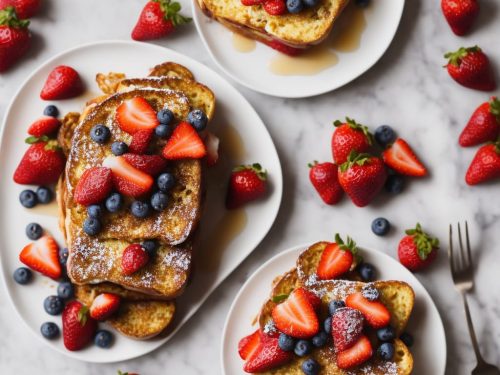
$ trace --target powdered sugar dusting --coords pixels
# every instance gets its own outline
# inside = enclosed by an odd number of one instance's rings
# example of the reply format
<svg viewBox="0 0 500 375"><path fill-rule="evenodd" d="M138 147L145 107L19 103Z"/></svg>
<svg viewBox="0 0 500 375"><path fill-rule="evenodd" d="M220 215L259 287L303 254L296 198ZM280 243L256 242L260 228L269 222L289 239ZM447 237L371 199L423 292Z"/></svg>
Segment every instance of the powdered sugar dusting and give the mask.
<svg viewBox="0 0 500 375"><path fill-rule="evenodd" d="M384 362L372 363L371 361L359 367L356 371L347 371L347 375L357 375L361 374L372 375L378 375L382 374L387 375L398 375L398 365L394 362Z"/></svg>
<svg viewBox="0 0 500 375"><path fill-rule="evenodd" d="M265 325L263 329L263 332L266 334L270 335L274 334L278 332L274 322L273 320L269 320Z"/></svg>
<svg viewBox="0 0 500 375"><path fill-rule="evenodd" d="M354 293L358 291L360 287L358 282L345 280L319 280L316 274L312 274L305 281L304 285L316 294L322 298L326 297L331 300L336 299L340 299L345 300L349 295Z"/></svg>

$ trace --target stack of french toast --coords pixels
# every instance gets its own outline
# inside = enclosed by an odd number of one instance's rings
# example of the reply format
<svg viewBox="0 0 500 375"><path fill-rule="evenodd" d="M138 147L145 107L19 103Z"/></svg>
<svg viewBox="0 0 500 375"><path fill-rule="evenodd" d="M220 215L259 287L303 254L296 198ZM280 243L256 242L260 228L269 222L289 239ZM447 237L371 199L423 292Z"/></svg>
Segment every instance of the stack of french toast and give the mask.
<svg viewBox="0 0 500 375"><path fill-rule="evenodd" d="M274 280L270 297L263 305L259 313L257 330L240 341L238 349L241 357L245 362L243 369L247 373L284 374L310 374L331 375L352 374L409 375L413 368L413 357L407 345L399 338L405 329L413 309L415 297L413 289L403 281L364 281L359 269L362 261L358 255L344 255L351 251L337 243L318 242L301 253L293 269ZM338 269L343 262L347 271L340 276L331 278L323 271ZM344 262L345 257L353 260L351 264Z"/></svg>
<svg viewBox="0 0 500 375"><path fill-rule="evenodd" d="M211 90L197 81L187 68L172 62L167 62L153 68L147 77L130 79L121 73L98 74L95 78L103 94L87 102L81 113L70 113L65 116L57 138L67 158L65 171L56 188L60 213L60 228L64 235L69 252L67 274L74 285L76 298L89 307L101 293L109 293L119 296L121 300L119 310L108 318L107 322L122 334L137 339L151 338L165 331L172 323L175 312L175 299L181 295L189 281L196 244L196 231L201 217L204 198L204 176L205 161L202 153L192 156L181 154L191 147L183 137L200 140L208 133L205 129L192 129L187 117L202 113L208 123L213 118L215 107L215 97ZM101 187L98 175L81 190L78 185L89 180L90 169L104 173L111 170L113 184L111 195L116 194L112 201L99 202L99 219L93 219L84 193L108 189L103 182ZM135 110L139 104L160 117L160 113L168 118L171 135L141 132L133 126L146 123L144 116L147 111ZM141 262L141 253L129 255L125 263L125 251L129 248L147 251L147 262ZM163 189L158 176L159 172L168 174L166 183L168 190ZM169 141L175 137L177 143L170 146ZM151 201L149 208L142 203ZM155 193L159 198L153 203ZM146 146L142 138L147 138Z"/></svg>

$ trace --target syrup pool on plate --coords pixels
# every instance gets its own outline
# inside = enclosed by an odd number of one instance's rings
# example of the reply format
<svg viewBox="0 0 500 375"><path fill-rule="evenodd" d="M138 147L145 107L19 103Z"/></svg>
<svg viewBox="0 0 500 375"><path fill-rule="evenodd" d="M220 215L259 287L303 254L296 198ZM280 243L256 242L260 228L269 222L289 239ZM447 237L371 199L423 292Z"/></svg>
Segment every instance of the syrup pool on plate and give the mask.
<svg viewBox="0 0 500 375"><path fill-rule="evenodd" d="M233 48L239 52L245 53L253 51L256 47L256 41L252 39L246 37L238 33L233 32L232 39Z"/></svg>

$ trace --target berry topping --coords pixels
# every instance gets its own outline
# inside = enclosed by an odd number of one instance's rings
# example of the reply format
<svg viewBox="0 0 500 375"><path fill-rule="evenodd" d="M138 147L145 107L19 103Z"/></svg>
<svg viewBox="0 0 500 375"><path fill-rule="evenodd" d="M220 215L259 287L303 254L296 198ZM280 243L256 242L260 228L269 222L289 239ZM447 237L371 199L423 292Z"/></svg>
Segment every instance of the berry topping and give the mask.
<svg viewBox="0 0 500 375"><path fill-rule="evenodd" d="M128 145L124 142L118 141L112 143L111 148L112 153L116 156L120 156L124 154L128 151Z"/></svg>
<svg viewBox="0 0 500 375"><path fill-rule="evenodd" d="M208 119L206 115L203 111L199 109L195 109L188 114L188 121L197 132L199 132L203 131L206 127L208 123Z"/></svg>
<svg viewBox="0 0 500 375"><path fill-rule="evenodd" d="M346 300L346 305L351 308L356 309L362 312L368 324L372 327L376 329L384 327L388 325L391 317L390 313L384 304L379 301L370 301L367 299L360 292L349 295Z"/></svg>
<svg viewBox="0 0 500 375"><path fill-rule="evenodd" d="M75 188L74 197L75 202L87 206L99 203L105 200L110 193L113 187L112 173L110 168L103 167L91 167L83 172Z"/></svg>
<svg viewBox="0 0 500 375"><path fill-rule="evenodd" d="M356 243L348 236L346 244L337 233L335 237L336 242L327 245L323 252L318 265L316 273L321 280L335 279L341 276L350 270L353 263L354 257L357 253Z"/></svg>
<svg viewBox="0 0 500 375"><path fill-rule="evenodd" d="M167 163L165 159L158 155L145 155L127 154L122 155L130 165L139 170L152 176L157 176L166 169Z"/></svg>
<svg viewBox="0 0 500 375"><path fill-rule="evenodd" d="M130 153L135 154L143 154L147 152L148 148L153 137L154 131L147 129L149 130L140 130L134 133L132 137L132 140L128 149Z"/></svg>
<svg viewBox="0 0 500 375"><path fill-rule="evenodd" d="M100 124L93 126L91 130L90 131L90 136L93 141L101 145L106 143L109 139L111 135L111 132L107 126Z"/></svg>
<svg viewBox="0 0 500 375"><path fill-rule="evenodd" d="M364 320L363 314L358 310L346 307L338 309L332 317L332 335L335 351L338 353L348 349L354 345L362 335Z"/></svg>
<svg viewBox="0 0 500 375"><path fill-rule="evenodd" d="M131 244L125 248L122 257L121 263L122 273L125 275L130 275L134 273L142 268L148 263L149 259L149 255L141 245L137 244Z"/></svg>
<svg viewBox="0 0 500 375"><path fill-rule="evenodd" d="M136 97L131 99L127 100L120 104L116 111L116 120L120 128L124 131L130 134L134 134L141 130L148 130L153 131L159 124L156 113L149 103L144 98Z"/></svg>
<svg viewBox="0 0 500 375"><path fill-rule="evenodd" d="M172 135L165 146L162 152L163 156L168 160L187 159L198 159L204 157L206 154L206 147L195 129L187 122L181 122L174 130Z"/></svg>
<svg viewBox="0 0 500 375"><path fill-rule="evenodd" d="M151 189L154 182L153 178L149 175L134 167L130 164L124 156L108 156L103 163L104 166L112 170L113 183L116 189L122 194L133 197L138 197L148 193Z"/></svg>
<svg viewBox="0 0 500 375"><path fill-rule="evenodd" d="M373 350L371 344L369 340L366 336L362 336L351 348L337 354L337 364L339 368L344 369L349 369L362 364L371 358L373 354Z"/></svg>
<svg viewBox="0 0 500 375"><path fill-rule="evenodd" d="M90 315L93 319L98 320L105 320L117 311L120 305L121 299L118 295L110 293L102 293L97 296L93 301L90 307Z"/></svg>

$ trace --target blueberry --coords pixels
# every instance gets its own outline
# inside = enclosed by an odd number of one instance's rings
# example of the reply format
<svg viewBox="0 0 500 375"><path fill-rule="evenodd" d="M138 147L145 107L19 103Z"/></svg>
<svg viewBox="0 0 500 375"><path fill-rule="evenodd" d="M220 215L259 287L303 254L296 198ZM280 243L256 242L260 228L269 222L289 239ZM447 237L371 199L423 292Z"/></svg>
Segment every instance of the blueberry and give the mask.
<svg viewBox="0 0 500 375"><path fill-rule="evenodd" d="M342 308L346 306L343 300L336 300L330 302L328 307L330 315L333 315L336 311L337 309Z"/></svg>
<svg viewBox="0 0 500 375"><path fill-rule="evenodd" d="M359 273L362 279L362 281L366 282L373 281L375 278L375 270L374 266L368 263L361 263L359 267Z"/></svg>
<svg viewBox="0 0 500 375"><path fill-rule="evenodd" d="M208 121L208 119L206 115L202 110L197 109L192 111L188 114L188 122L199 132L204 130L207 125Z"/></svg>
<svg viewBox="0 0 500 375"><path fill-rule="evenodd" d="M94 338L94 341L95 345L101 348L108 348L112 345L113 337L112 333L106 330L98 330Z"/></svg>
<svg viewBox="0 0 500 375"><path fill-rule="evenodd" d="M301 357L309 354L312 350L312 346L310 342L306 340L298 340L296 344L294 349L294 353L298 356Z"/></svg>
<svg viewBox="0 0 500 375"><path fill-rule="evenodd" d="M312 345L317 348L321 348L321 347L325 346L328 340L328 335L326 332L322 331L319 332L319 333L312 338Z"/></svg>
<svg viewBox="0 0 500 375"><path fill-rule="evenodd" d="M98 234L101 230L102 229L102 225L98 218L89 217L87 218L86 218L83 224L83 230L86 234L90 236L94 236Z"/></svg>
<svg viewBox="0 0 500 375"><path fill-rule="evenodd" d="M410 347L413 345L414 341L414 339L412 335L407 332L403 332L400 336L401 341L403 341L403 342L406 346Z"/></svg>
<svg viewBox="0 0 500 375"><path fill-rule="evenodd" d="M121 141L117 141L112 143L111 148L112 153L116 156L120 156L124 154L128 151L128 145L124 142Z"/></svg>
<svg viewBox="0 0 500 375"><path fill-rule="evenodd" d="M287 0L286 3L287 9L289 13L295 14L299 13L303 10L304 6L302 0Z"/></svg>
<svg viewBox="0 0 500 375"><path fill-rule="evenodd" d="M58 315L62 312L64 307L64 303L62 299L60 297L52 295L53 296L48 296L44 301L44 308L47 313L51 315Z"/></svg>
<svg viewBox="0 0 500 375"><path fill-rule="evenodd" d="M396 138L396 135L394 131L390 126L386 125L379 126L381 127L376 128L374 136L377 143L384 148L392 143L393 143Z"/></svg>
<svg viewBox="0 0 500 375"><path fill-rule="evenodd" d="M31 281L32 277L32 273L31 270L25 267L19 267L14 271L13 276L14 280L19 284L23 285L27 284Z"/></svg>
<svg viewBox="0 0 500 375"><path fill-rule="evenodd" d="M103 210L102 206L98 205L94 204L96 205L91 205L87 207L87 213L89 217L96 218L100 218L102 215Z"/></svg>
<svg viewBox="0 0 500 375"><path fill-rule="evenodd" d="M391 341L395 339L395 333L394 329L390 326L388 326L377 330L376 335L377 333L377 337L380 341L387 342Z"/></svg>
<svg viewBox="0 0 500 375"><path fill-rule="evenodd" d="M381 344L377 351L378 356L383 360L384 360L388 361L393 359L395 350L393 344L391 343L386 343L388 342Z"/></svg>
<svg viewBox="0 0 500 375"><path fill-rule="evenodd" d="M355 2L357 6L363 7L367 7L370 3L370 0L356 0Z"/></svg>
<svg viewBox="0 0 500 375"><path fill-rule="evenodd" d="M160 191L155 193L154 193L151 198L151 205L155 211L162 211L167 207L168 203L168 195Z"/></svg>
<svg viewBox="0 0 500 375"><path fill-rule="evenodd" d="M37 205L38 201L38 199L35 192L31 190L23 190L20 194L19 198L20 202L24 207L28 208L32 208Z"/></svg>
<svg viewBox="0 0 500 375"><path fill-rule="evenodd" d="M141 245L145 250L148 254L150 258L154 256L158 248L158 243L154 240L146 240L141 243Z"/></svg>
<svg viewBox="0 0 500 375"><path fill-rule="evenodd" d="M389 221L384 218L380 217L373 220L371 226L373 233L379 236L383 236L387 234L390 230L391 226Z"/></svg>
<svg viewBox="0 0 500 375"><path fill-rule="evenodd" d="M375 287L369 286L364 286L362 290L362 294L367 300L372 301L378 300L379 296L380 296L379 292Z"/></svg>
<svg viewBox="0 0 500 375"><path fill-rule="evenodd" d="M54 105L49 105L44 109L43 113L44 115L57 118L59 114L59 112L58 108Z"/></svg>
<svg viewBox="0 0 500 375"><path fill-rule="evenodd" d="M160 110L157 114L157 118L160 123L161 124L168 125L173 121L174 117L174 115L172 111L167 108Z"/></svg>
<svg viewBox="0 0 500 375"><path fill-rule="evenodd" d="M329 317L328 318L327 317L323 323L323 327L325 333L330 334L332 329L332 319L333 318Z"/></svg>
<svg viewBox="0 0 500 375"><path fill-rule="evenodd" d="M315 360L311 358L309 358L302 363L301 368L304 374L307 375L315 375L319 374L321 368L319 363Z"/></svg>
<svg viewBox="0 0 500 375"><path fill-rule="evenodd" d="M37 198L39 203L46 204L50 203L52 201L53 197L52 191L48 188L43 186L41 186L37 188L36 192Z"/></svg>
<svg viewBox="0 0 500 375"><path fill-rule="evenodd" d="M284 351L289 352L294 350L296 342L294 338L290 336L283 333L280 333L278 343L280 348Z"/></svg>
<svg viewBox="0 0 500 375"><path fill-rule="evenodd" d="M310 8L316 6L319 2L319 0L303 0L303 2L305 6Z"/></svg>
<svg viewBox="0 0 500 375"><path fill-rule="evenodd" d="M173 188L176 182L174 177L173 174L169 173L163 173L158 176L157 181L157 185L160 191L165 192L167 192Z"/></svg>
<svg viewBox="0 0 500 375"><path fill-rule="evenodd" d="M59 262L61 265L62 266L66 266L68 257L69 256L69 252L67 248L61 248L59 251Z"/></svg>
<svg viewBox="0 0 500 375"><path fill-rule="evenodd" d="M57 288L57 293L59 297L66 300L73 297L74 293L74 289L72 284L70 282L64 281L60 283L59 284Z"/></svg>
<svg viewBox="0 0 500 375"><path fill-rule="evenodd" d="M385 186L385 190L390 193L394 194L398 194L401 193L404 187L404 179L402 176L396 175L389 175L386 181Z"/></svg>
<svg viewBox="0 0 500 375"><path fill-rule="evenodd" d="M111 135L109 128L104 125L100 124L93 126L90 132L90 137L91 135L92 140L99 144L105 144L109 139Z"/></svg>
<svg viewBox="0 0 500 375"><path fill-rule="evenodd" d="M59 336L59 332L60 332L59 328L55 323L51 322L46 322L41 325L40 329L42 336L48 339L53 339Z"/></svg>
<svg viewBox="0 0 500 375"><path fill-rule="evenodd" d="M32 223L28 224L25 230L25 232L28 238L32 240L37 240L42 236L43 232L43 230L41 226L37 223Z"/></svg>
<svg viewBox="0 0 500 375"><path fill-rule="evenodd" d="M113 193L106 199L105 204L106 208L109 212L114 213L118 212L121 208L123 204L123 200L122 196L118 193Z"/></svg>
<svg viewBox="0 0 500 375"><path fill-rule="evenodd" d="M144 218L148 216L150 212L150 207L147 202L135 201L131 203L131 213L136 217L140 218Z"/></svg>
<svg viewBox="0 0 500 375"><path fill-rule="evenodd" d="M159 124L155 129L155 135L159 137L160 138L166 139L167 138L171 135L171 129L169 125L163 124Z"/></svg>

